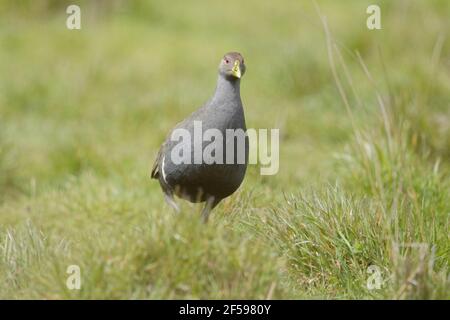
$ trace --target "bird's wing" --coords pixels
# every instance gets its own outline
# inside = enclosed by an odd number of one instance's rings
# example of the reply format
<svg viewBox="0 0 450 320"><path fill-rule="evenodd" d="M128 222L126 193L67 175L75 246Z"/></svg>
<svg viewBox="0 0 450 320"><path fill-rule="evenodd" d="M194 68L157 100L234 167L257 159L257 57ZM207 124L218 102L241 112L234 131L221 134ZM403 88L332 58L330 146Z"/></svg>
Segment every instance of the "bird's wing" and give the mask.
<svg viewBox="0 0 450 320"><path fill-rule="evenodd" d="M156 179L160 178L159 177L160 171L160 166L164 152L165 143L163 143L160 148L157 155L154 163L152 169L151 174L151 178Z"/></svg>
<svg viewBox="0 0 450 320"><path fill-rule="evenodd" d="M156 179L160 178L159 177L160 171L160 166L162 162L162 160L164 156L165 148L167 147L170 149L171 142L170 139L171 134L175 129L180 128L184 128L188 126L188 125L192 123L192 121L198 119L202 112L201 110L205 108L205 104L204 106L195 111L188 117L182 121L177 124L169 133L166 138L165 141L161 146L159 150L152 168L151 174L151 178Z"/></svg>

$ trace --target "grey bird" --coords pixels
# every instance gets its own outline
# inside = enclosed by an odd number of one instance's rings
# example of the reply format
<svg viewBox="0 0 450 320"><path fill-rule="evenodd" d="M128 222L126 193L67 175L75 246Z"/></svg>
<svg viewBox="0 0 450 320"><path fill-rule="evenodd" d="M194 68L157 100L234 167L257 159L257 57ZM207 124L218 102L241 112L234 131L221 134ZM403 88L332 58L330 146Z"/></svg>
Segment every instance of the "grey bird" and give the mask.
<svg viewBox="0 0 450 320"><path fill-rule="evenodd" d="M161 146L152 169L151 178L158 180L167 202L171 206L178 212L179 208L174 199L174 195L194 203L205 202L205 206L201 215L203 221L207 222L211 210L223 199L229 196L238 189L244 178L248 161L248 140L245 134L246 128L243 106L240 95L240 81L246 69L242 55L236 52L228 52L222 59L219 65L217 85L212 98L205 104L173 128L165 141ZM178 150L187 150L191 159L195 159L195 139L175 140L172 135L174 131L180 129L189 133L191 137L195 135L195 123L201 124L202 132L212 129L223 134L223 138L216 138L219 146L211 155L220 157L221 152L223 161L216 161L211 163L211 159L204 158L199 162L181 163L173 158L175 146ZM201 150L202 154L211 142L201 139ZM235 132L235 136L228 136L228 132ZM245 133L241 140L237 133Z"/></svg>

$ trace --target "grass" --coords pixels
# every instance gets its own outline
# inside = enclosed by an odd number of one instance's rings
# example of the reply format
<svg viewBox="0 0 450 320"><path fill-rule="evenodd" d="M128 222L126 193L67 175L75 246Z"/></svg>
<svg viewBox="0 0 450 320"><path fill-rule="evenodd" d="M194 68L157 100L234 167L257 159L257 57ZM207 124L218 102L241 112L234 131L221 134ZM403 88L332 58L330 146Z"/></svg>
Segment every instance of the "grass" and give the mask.
<svg viewBox="0 0 450 320"><path fill-rule="evenodd" d="M383 30L369 31L365 26L365 10L371 1L351 1L339 5L332 1L318 1L321 17L312 2L263 3L254 1L208 4L207 13L203 2L145 2L79 2L82 9L82 31L70 31L65 28L65 1L0 1L0 185L0 298L53 299L104 298L108 299L215 298L295 299L302 298L425 299L449 299L450 127L450 55L448 1L380 1ZM243 52L248 69L242 84L242 94L249 128L280 128L280 172L274 176L259 176L259 167L251 166L240 190L216 208L207 226L200 223L198 207L182 202L182 213L176 216L165 203L157 183L149 180L149 171L158 147L171 127L205 101L213 91L218 60L229 49ZM68 265L80 265L82 280L81 290L69 290L66 285ZM368 290L369 266L377 266L383 281L380 289Z"/></svg>

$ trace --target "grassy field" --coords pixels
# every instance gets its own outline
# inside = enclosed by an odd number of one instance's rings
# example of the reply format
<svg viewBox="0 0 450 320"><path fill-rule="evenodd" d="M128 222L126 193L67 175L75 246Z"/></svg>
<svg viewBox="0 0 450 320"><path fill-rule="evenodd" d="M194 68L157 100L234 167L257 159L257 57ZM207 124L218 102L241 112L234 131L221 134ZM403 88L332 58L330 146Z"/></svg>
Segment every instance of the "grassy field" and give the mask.
<svg viewBox="0 0 450 320"><path fill-rule="evenodd" d="M321 17L312 1L132 1L21 1L0 1L0 298L54 299L103 298L109 299L222 298L288 299L319 298L410 299L450 299L449 261L450 171L450 1L377 1L381 8L382 30L368 30L366 8L374 1L318 1ZM199 207L182 202L182 212L177 216L164 202L158 183L148 177L157 149L171 127L206 101L214 91L218 60L229 50L242 51L248 68L241 86L248 128L280 128L280 171L274 176L260 176L258 166L251 166L239 191L216 207L207 226L200 223ZM67 4L78 3L82 11L82 30L68 30L65 25ZM80 290L69 290L66 285L68 265L80 266L82 283ZM368 289L367 283L373 283L370 265L376 267L382 280L380 288Z"/></svg>

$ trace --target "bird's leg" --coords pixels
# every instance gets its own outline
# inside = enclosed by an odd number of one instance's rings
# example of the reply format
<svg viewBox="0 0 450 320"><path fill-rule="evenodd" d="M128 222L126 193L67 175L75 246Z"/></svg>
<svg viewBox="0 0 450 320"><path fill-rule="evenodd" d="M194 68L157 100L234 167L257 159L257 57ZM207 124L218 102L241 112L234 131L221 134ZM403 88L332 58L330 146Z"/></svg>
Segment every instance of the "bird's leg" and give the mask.
<svg viewBox="0 0 450 320"><path fill-rule="evenodd" d="M180 212L180 208L179 207L175 201L172 195L167 193L164 193L164 197L167 203L178 213Z"/></svg>
<svg viewBox="0 0 450 320"><path fill-rule="evenodd" d="M221 199L219 199L213 196L211 196L207 198L205 206L203 210L202 209L201 217L203 222L206 223L208 222L209 215L212 209L219 203Z"/></svg>

